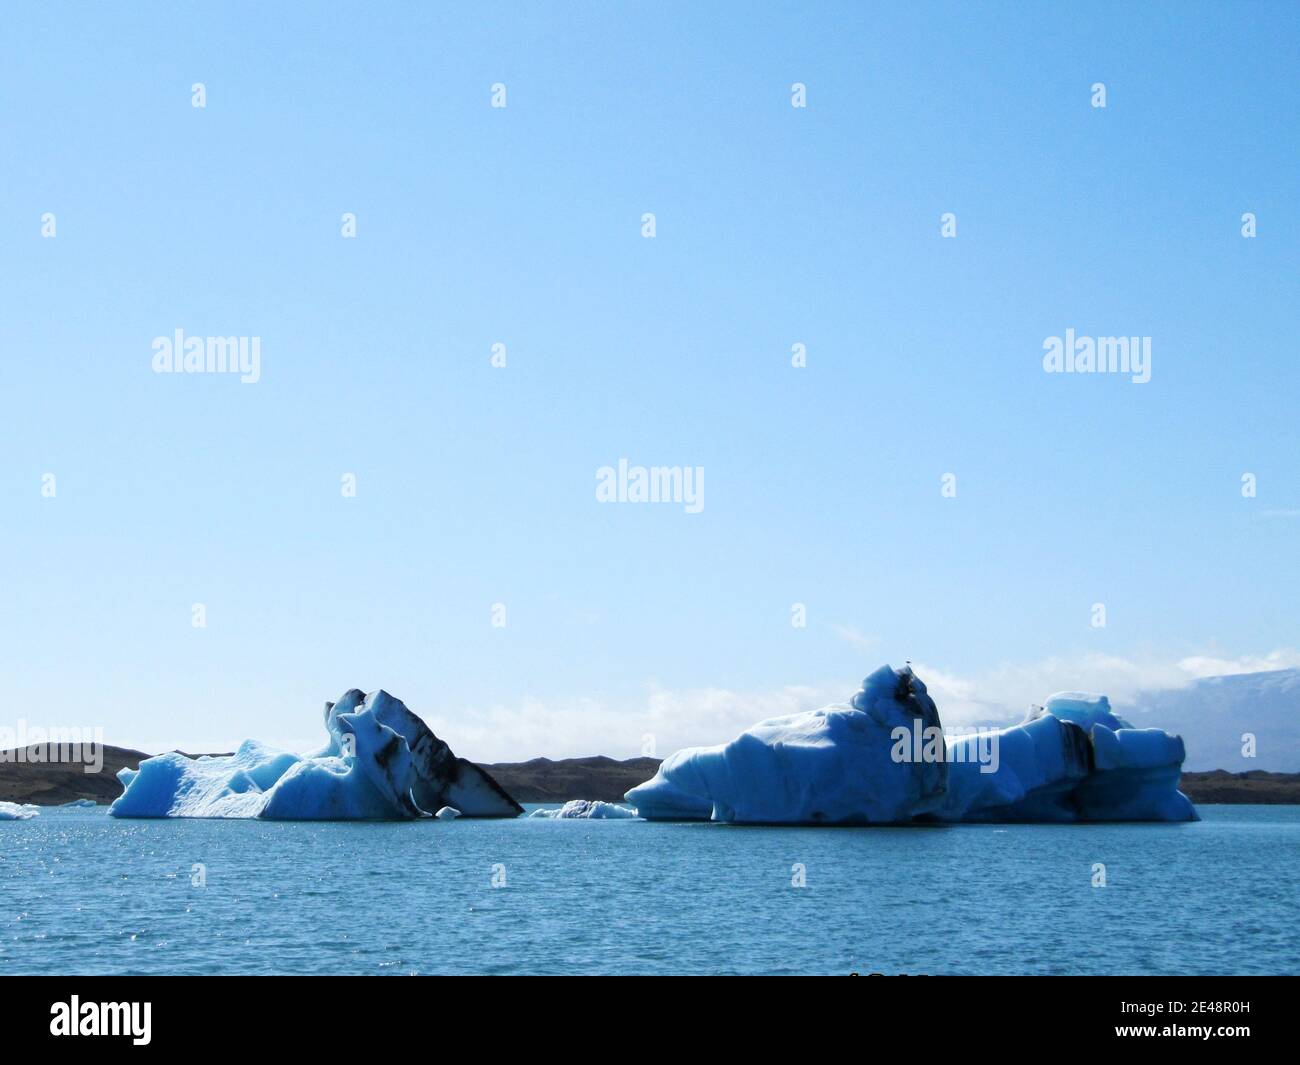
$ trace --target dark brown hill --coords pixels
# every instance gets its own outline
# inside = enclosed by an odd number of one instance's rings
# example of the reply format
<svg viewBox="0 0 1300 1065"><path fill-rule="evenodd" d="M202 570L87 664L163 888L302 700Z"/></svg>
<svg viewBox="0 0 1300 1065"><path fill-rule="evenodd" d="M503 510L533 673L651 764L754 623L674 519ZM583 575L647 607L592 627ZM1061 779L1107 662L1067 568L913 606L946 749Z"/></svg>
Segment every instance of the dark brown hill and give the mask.
<svg viewBox="0 0 1300 1065"><path fill-rule="evenodd" d="M620 761L602 756L556 760L539 758L524 762L482 765L508 793L521 803L558 803L577 798L622 802L625 791L651 778L659 766L659 759L641 758ZM122 792L115 773L123 767L135 768L146 755L134 750L104 746L103 767L99 773L86 773L80 763L49 763L16 760L14 751L0 753L0 801L54 806L82 798L108 804ZM1277 804L1300 803L1300 774L1257 771L1238 773L1219 770L1183 774L1180 788L1197 804Z"/></svg>

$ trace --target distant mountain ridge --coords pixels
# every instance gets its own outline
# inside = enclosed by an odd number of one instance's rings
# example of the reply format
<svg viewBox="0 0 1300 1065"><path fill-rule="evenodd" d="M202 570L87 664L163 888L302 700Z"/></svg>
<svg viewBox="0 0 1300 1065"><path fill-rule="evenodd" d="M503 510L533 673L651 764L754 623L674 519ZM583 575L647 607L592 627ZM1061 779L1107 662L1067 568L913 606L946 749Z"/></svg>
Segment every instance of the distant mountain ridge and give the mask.
<svg viewBox="0 0 1300 1065"><path fill-rule="evenodd" d="M619 761L602 756L556 760L538 758L520 763L486 764L485 769L520 802L563 802L573 799L590 799L621 803L625 792L653 777L661 763L659 759L646 757Z"/></svg>
<svg viewBox="0 0 1300 1065"><path fill-rule="evenodd" d="M1249 771L1295 772L1300 769L1300 669L1213 677L1199 680L1187 687L1142 693L1116 710L1136 727L1157 727L1182 736L1186 746L1185 771L1225 770L1236 774ZM1243 735L1250 732L1255 738L1255 758L1243 757Z"/></svg>
<svg viewBox="0 0 1300 1065"><path fill-rule="evenodd" d="M627 790L653 777L660 761L651 757L619 761L602 756L557 760L539 758L521 763L487 764L483 766L519 803L561 803L579 797L621 803ZM56 806L87 798L105 806L123 791L115 776L116 768L135 768L146 755L137 751L104 746L104 772L86 775L78 764L0 762L0 801ZM1228 772L1220 770L1209 773L1184 773L1179 787L1196 803L1300 803L1300 773Z"/></svg>

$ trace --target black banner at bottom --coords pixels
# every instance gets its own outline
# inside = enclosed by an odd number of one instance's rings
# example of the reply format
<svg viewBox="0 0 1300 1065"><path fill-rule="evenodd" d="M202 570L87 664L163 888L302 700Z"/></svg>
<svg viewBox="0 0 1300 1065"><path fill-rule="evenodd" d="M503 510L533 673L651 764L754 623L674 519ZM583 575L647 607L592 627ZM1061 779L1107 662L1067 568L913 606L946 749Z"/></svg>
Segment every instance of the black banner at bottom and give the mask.
<svg viewBox="0 0 1300 1065"><path fill-rule="evenodd" d="M482 978L260 977L125 977L0 977L9 1049L15 1044L86 1051L108 1043L132 1050L201 1049L222 1035L259 1040L263 1034L292 1039L295 1050L374 1050L377 1032L394 1023L414 1039L420 1023L455 1026L461 998L468 1009L465 1036L503 1049L515 1038L533 1054L539 1040L582 1027L602 1030L630 1025L646 1034L671 1032L676 1011L689 1008L694 1030L714 1030L709 1042L726 1042L730 1032L743 1042L764 1030L777 1035L782 1027L825 1023L806 1018L807 992L761 980L725 990L675 986L639 977L598 989L534 978L514 992L483 988ZM817 1017L833 1016L839 999L849 1008L835 1027L915 1039L920 1049L972 1047L972 1040L1005 1039L1011 1047L1038 1036L1076 1051L1102 1046L1153 1043L1264 1050L1294 1031L1294 982L1288 977L900 977L865 975L868 983L821 984L815 991ZM501 1008L506 1023L483 1029L488 1008ZM712 1014L718 1025L698 1023Z"/></svg>

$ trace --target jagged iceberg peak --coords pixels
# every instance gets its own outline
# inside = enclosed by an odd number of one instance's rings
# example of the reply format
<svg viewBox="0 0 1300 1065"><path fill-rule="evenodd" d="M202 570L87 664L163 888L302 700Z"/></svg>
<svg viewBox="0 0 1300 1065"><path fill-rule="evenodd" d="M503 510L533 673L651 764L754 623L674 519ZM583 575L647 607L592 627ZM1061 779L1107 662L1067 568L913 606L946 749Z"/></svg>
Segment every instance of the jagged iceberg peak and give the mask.
<svg viewBox="0 0 1300 1065"><path fill-rule="evenodd" d="M887 663L865 679L861 689L852 697L850 704L854 709L868 713L881 725L888 723L896 742L899 737L892 729L897 728L895 704L900 705L913 719L907 726L913 740L919 739L922 748L928 742L934 743L941 758L921 761L922 791L929 796L947 791L947 760L942 756L945 750L941 722L937 707L924 684L911 670L910 664L895 672Z"/></svg>
<svg viewBox="0 0 1300 1065"><path fill-rule="evenodd" d="M452 752L403 702L382 690L368 694L352 688L336 702L325 704L326 746L301 757L247 739L232 756L190 758L175 752L142 761L138 770L123 769L118 775L126 790L108 810L115 817L222 817L288 820L356 820L431 817L446 806L466 817L516 817L523 810L488 773Z"/></svg>
<svg viewBox="0 0 1300 1065"><path fill-rule="evenodd" d="M932 821L1196 821L1194 806L1177 788L1185 752L1181 738L1157 729L1135 729L1112 712L1106 696L1075 692L1055 694L1018 725L943 738L937 706L911 668L895 671L886 665L868 676L850 703L761 722L727 745L681 750L665 761L653 779L629 791L625 799L650 820L715 820L741 823L856 824Z"/></svg>

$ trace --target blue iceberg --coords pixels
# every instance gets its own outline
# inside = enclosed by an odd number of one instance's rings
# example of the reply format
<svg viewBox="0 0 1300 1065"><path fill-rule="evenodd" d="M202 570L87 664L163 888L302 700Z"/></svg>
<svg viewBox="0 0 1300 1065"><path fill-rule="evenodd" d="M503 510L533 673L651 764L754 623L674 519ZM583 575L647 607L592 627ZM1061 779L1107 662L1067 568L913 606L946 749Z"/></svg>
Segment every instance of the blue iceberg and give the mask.
<svg viewBox="0 0 1300 1065"><path fill-rule="evenodd" d="M1112 713L1106 696L1077 693L1056 694L1018 725L955 737L944 735L935 703L910 668L896 671L885 665L870 675L849 703L760 722L726 745L681 750L664 762L653 779L627 792L625 799L646 819L782 824L892 824L920 821L955 822L1186 821L1199 819L1192 804L1177 788L1185 753L1182 739L1158 729L1136 729Z"/></svg>
<svg viewBox="0 0 1300 1065"><path fill-rule="evenodd" d="M726 745L681 750L667 759L652 780L627 792L624 799L644 818L655 820L707 820L756 823L894 823L938 809L946 793L947 765L943 760L894 760L892 737L898 728L939 727L939 714L923 683L908 670L897 673L886 666L869 676L850 703L762 721Z"/></svg>
<svg viewBox="0 0 1300 1065"><path fill-rule="evenodd" d="M325 704L326 746L305 756L281 751L248 739L234 755L191 758L175 752L143 760L137 770L123 769L117 774L125 789L108 810L113 817L263 818L273 820L382 820L432 817L448 806L464 817L516 817L523 810L488 773L455 754L400 700L381 690L367 694L353 688L337 702Z"/></svg>

